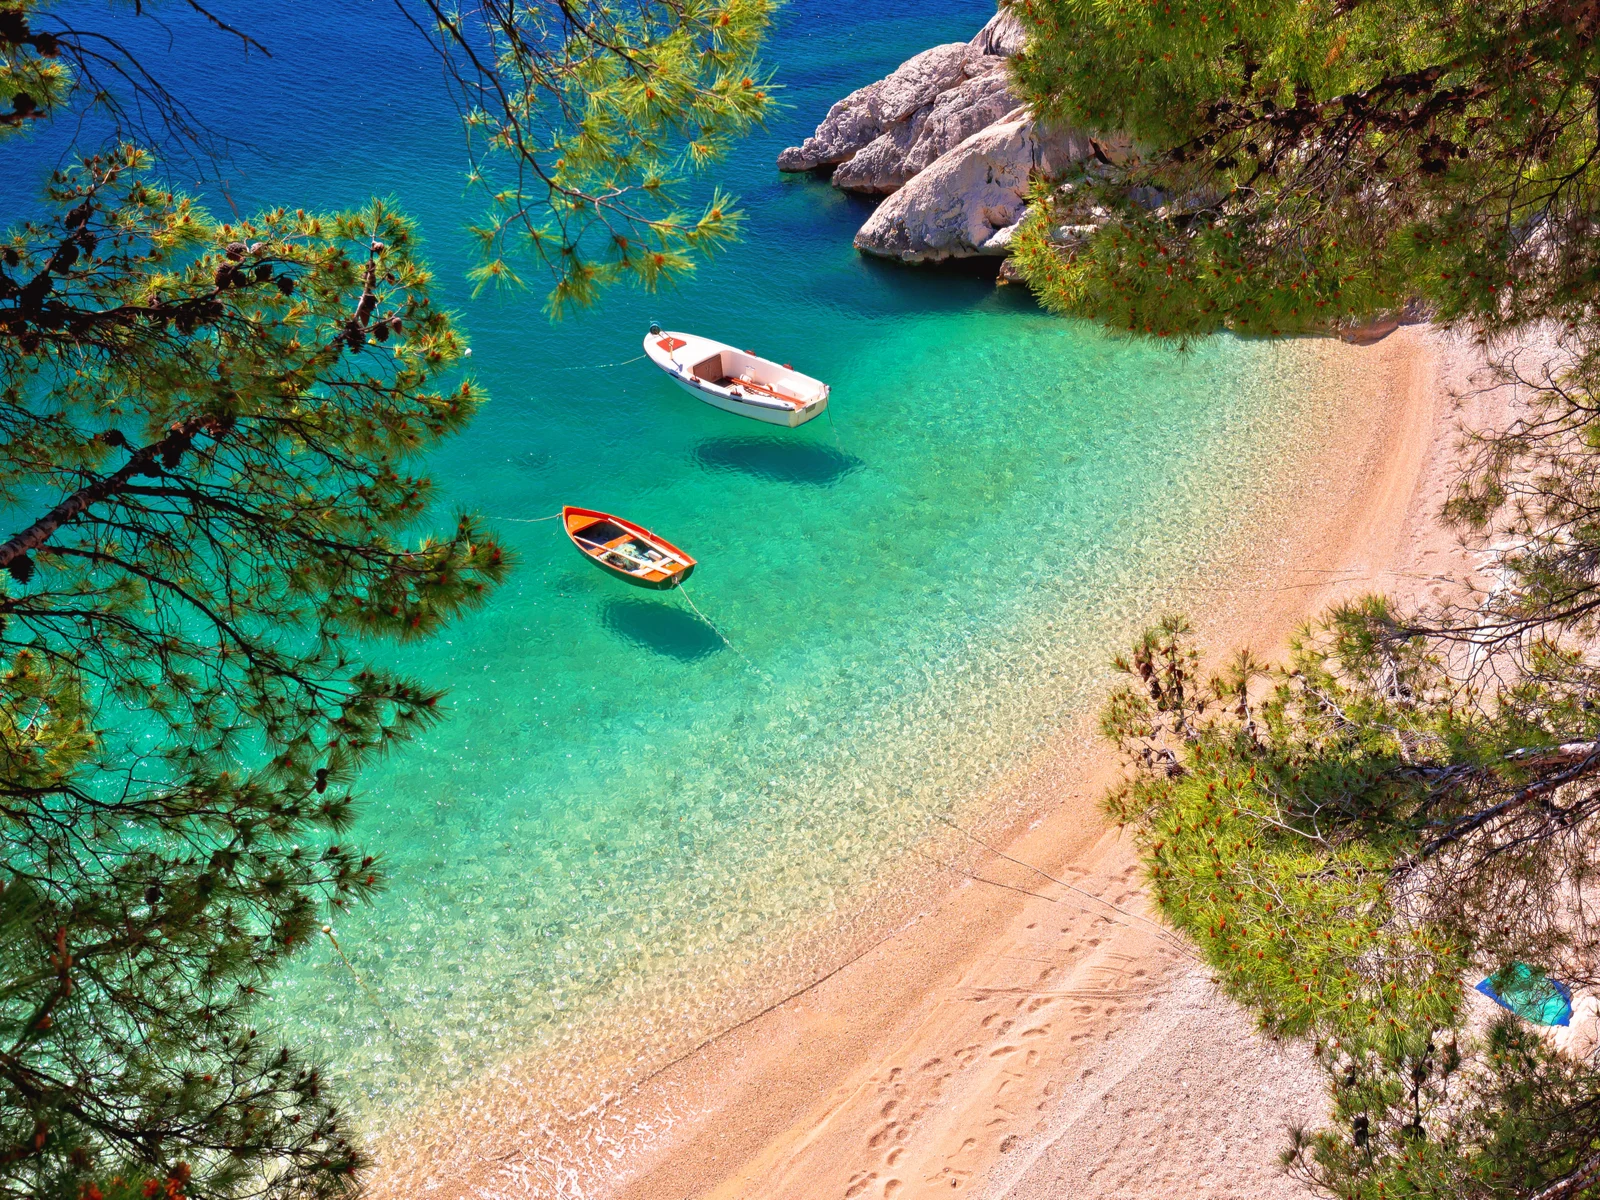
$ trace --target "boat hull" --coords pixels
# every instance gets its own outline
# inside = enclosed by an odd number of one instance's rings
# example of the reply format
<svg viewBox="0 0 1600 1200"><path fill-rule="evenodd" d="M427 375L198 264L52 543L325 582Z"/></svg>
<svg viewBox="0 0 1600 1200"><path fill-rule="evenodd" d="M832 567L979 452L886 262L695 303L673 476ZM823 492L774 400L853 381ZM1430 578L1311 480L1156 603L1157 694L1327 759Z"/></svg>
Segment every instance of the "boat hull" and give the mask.
<svg viewBox="0 0 1600 1200"><path fill-rule="evenodd" d="M646 336L643 345L648 359L682 389L718 410L770 424L793 428L816 418L827 408L830 392L827 385L790 368L713 340L685 333L656 331Z"/></svg>
<svg viewBox="0 0 1600 1200"><path fill-rule="evenodd" d="M767 423L791 428L795 428L821 414L827 403L825 398L812 408L797 410L793 409L783 410L756 405L726 396L693 380L687 380L678 375L668 376L681 388L705 403L727 412Z"/></svg>
<svg viewBox="0 0 1600 1200"><path fill-rule="evenodd" d="M574 547L586 560L607 574L633 586L649 590L667 591L678 587L692 575L697 561L676 546L641 526L613 514L572 506L564 506L561 516L563 528ZM663 578L649 579L607 560L611 557L635 556L635 566L645 566L638 554L656 552L667 555L679 569L665 574ZM579 539L587 530L608 526L607 544L623 545L630 537L643 542L648 549L644 551L624 549L604 555L584 545Z"/></svg>

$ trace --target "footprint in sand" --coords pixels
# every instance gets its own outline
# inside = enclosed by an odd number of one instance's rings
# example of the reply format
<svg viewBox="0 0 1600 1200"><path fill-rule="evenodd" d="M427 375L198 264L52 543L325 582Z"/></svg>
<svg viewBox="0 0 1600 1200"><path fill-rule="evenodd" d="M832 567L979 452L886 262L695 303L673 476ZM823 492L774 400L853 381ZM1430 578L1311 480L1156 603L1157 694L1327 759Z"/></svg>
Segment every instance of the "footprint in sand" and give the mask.
<svg viewBox="0 0 1600 1200"><path fill-rule="evenodd" d="M885 1181L883 1192L886 1199L896 1196L902 1189L904 1185L902 1181L896 1178L891 1178Z"/></svg>
<svg viewBox="0 0 1600 1200"><path fill-rule="evenodd" d="M874 1172L861 1176L856 1176L846 1189L844 1195L847 1200L859 1195L867 1189L878 1177Z"/></svg>
<svg viewBox="0 0 1600 1200"><path fill-rule="evenodd" d="M1045 1037L1049 1035L1050 1027L1048 1024L1043 1026L1033 1027L1023 1031L1020 1036L1023 1038L1032 1038Z"/></svg>

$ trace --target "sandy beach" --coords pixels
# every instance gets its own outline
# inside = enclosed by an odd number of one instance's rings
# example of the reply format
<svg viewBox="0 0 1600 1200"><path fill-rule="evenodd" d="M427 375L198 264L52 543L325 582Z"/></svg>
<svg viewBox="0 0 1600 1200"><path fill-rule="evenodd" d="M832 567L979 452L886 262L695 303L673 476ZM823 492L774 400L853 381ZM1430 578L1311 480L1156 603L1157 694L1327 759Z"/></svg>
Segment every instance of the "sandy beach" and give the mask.
<svg viewBox="0 0 1600 1200"><path fill-rule="evenodd" d="M808 992L706 1047L624 1103L640 1114L668 1098L682 1119L647 1154L635 1156L610 1194L621 1200L947 1196L955 1193L1021 1200L1174 1194L1263 1198L1298 1194L1276 1165L1286 1126L1318 1119L1322 1084L1304 1048L1275 1044L1257 1035L1246 1015L1223 999L1191 955L1147 918L1134 848L1097 812L1097 799L1117 766L1093 738L1086 717L1013 783L1043 815L961 881L936 908ZM1435 519L1458 460L1459 430L1502 420L1510 398L1482 389L1473 348L1423 327L1406 327L1370 347L1304 342L1338 401L1326 443L1252 543L1239 549L1215 590L1197 595L1189 611L1212 653L1247 644L1261 651L1281 649L1292 629L1331 602L1370 590L1412 601L1438 598L1475 574L1478 558Z"/></svg>
<svg viewBox="0 0 1600 1200"><path fill-rule="evenodd" d="M1305 1049L1260 1038L1246 1014L1222 998L1193 954L1147 910L1133 843L1104 820L1097 801L1119 769L1085 712L991 797L994 809L1023 816L967 855L919 910L808 988L715 1038L634 1087L574 1113L565 1132L530 1114L526 1102L550 1076L525 1064L461 1093L447 1128L405 1128L383 1140L368 1188L373 1196L567 1196L616 1200L804 1200L972 1195L1011 1200L1186 1195L1267 1199L1302 1194L1277 1168L1286 1126L1319 1119L1323 1084ZM1215 659L1245 644L1262 654L1281 651L1291 631L1333 601L1374 590L1419 603L1470 588L1481 558L1436 520L1456 468L1460 430L1501 424L1511 398L1484 388L1476 350L1426 327L1410 326L1364 348L1319 338L1295 344L1327 391L1320 425L1287 487L1250 518L1235 547L1199 574L1184 606ZM619 1064L590 1063L599 1079Z"/></svg>

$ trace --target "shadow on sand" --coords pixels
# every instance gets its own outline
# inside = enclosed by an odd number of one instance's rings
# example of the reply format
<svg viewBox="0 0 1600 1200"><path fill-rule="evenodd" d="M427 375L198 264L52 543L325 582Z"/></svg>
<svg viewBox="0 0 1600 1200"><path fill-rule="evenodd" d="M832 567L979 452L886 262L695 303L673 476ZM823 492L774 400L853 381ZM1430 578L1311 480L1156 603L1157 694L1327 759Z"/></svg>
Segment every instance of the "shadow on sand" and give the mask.
<svg viewBox="0 0 1600 1200"><path fill-rule="evenodd" d="M830 487L863 466L861 460L836 449L814 443L757 437L722 437L703 440L692 451L697 466L711 472L734 472L771 482L817 487Z"/></svg>
<svg viewBox="0 0 1600 1200"><path fill-rule="evenodd" d="M716 634L701 621L672 602L629 599L607 602L601 614L602 623L608 630L627 641L661 655L687 663L705 658L723 649L723 644Z"/></svg>

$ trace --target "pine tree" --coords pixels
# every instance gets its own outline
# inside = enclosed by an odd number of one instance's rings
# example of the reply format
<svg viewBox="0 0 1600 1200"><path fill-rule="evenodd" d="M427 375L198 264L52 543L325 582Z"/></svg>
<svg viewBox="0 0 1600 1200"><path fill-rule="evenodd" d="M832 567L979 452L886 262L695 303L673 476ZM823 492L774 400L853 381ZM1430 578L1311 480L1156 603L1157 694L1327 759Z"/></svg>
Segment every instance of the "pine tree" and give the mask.
<svg viewBox="0 0 1600 1200"><path fill-rule="evenodd" d="M1141 843L1155 904L1196 945L1224 990L1254 1011L1267 1031L1310 1039L1328 1080L1331 1124L1317 1131L1292 1130L1284 1163L1318 1191L1344 1199L1528 1196L1548 1186L1575 1197L1600 1166L1600 1065L1567 1060L1509 1013L1478 1038L1465 1026L1464 979L1519 961L1534 962L1576 985L1600 985L1595 930L1580 911L1593 859L1600 743L1592 670L1574 673L1572 659L1547 658L1484 707L1436 655L1437 640L1397 626L1387 605L1371 600L1332 613L1320 627L1297 638L1286 666L1270 669L1243 653L1217 679L1203 680L1187 624L1174 617L1151 629L1117 665L1132 678L1107 704L1101 728L1127 752L1131 776L1106 802L1113 818L1130 825Z"/></svg>
<svg viewBox="0 0 1600 1200"><path fill-rule="evenodd" d="M1537 319L1591 325L1600 288L1600 251L1594 238L1600 141L1593 81L1600 69L1600 6L1589 0L1194 0L1181 4L1019 0L1031 39L1014 66L1019 83L1043 118L1131 139L1129 150L1062 188L1043 188L1016 251L1022 272L1048 306L1142 334L1183 337L1220 329L1259 334L1322 330L1418 302L1437 320L1485 331L1514 329Z"/></svg>
<svg viewBox="0 0 1600 1200"><path fill-rule="evenodd" d="M1110 701L1103 729L1129 753L1130 781L1107 804L1141 839L1155 902L1198 946L1222 985L1276 1032L1310 1039L1328 1075L1330 1124L1293 1134L1285 1164L1318 1191L1343 1197L1580 1197L1600 1182L1600 1072L1561 1057L1511 1015L1477 1038L1463 1024L1464 980L1524 961L1581 986L1600 986L1600 935L1590 915L1600 800L1600 677L1595 668L1600 492L1594 396L1600 381L1598 166L1600 162L1600 5L1591 0L1191 0L1016 0L1031 36L1014 72L1040 117L1088 129L1099 152L1078 178L1040 182L1014 248L1022 272L1046 306L1137 335L1184 339L1224 329L1258 336L1328 330L1409 308L1495 344L1501 379L1522 383L1529 408L1509 429L1480 431L1444 515L1467 533L1502 544L1500 589L1479 607L1405 612L1378 598L1336 610L1298 639L1284 668L1266 668L1246 655L1208 684L1181 620L1153 628L1119 664L1135 680ZM1529 371L1518 339L1536 323L1556 332L1559 352Z"/></svg>
<svg viewBox="0 0 1600 1200"><path fill-rule="evenodd" d="M486 598L511 566L506 552L470 513L441 534L421 534L435 491L422 465L430 449L463 429L484 398L461 369L466 345L449 315L435 305L412 225L390 202L330 215L283 208L223 223L164 183L151 151L128 139L137 102L182 136L186 117L153 76L38 0L0 0L0 142L92 103L108 113L125 139L54 173L39 212L0 233L0 496L11 532L0 550L0 1196L107 1200L352 1195L364 1160L318 1067L257 1033L251 1017L261 987L334 916L383 886L383 865L348 843L358 769L440 719L442 692L370 662L371 642L425 639ZM516 256L550 263L556 311L626 277L653 286L734 232L737 214L720 195L697 222L675 216L672 180L717 153L769 103L753 55L770 3L504 4L488 0L461 13L421 3L412 14L472 89L466 117L510 178L496 183L482 278L506 278ZM194 0L186 3L232 36L249 36Z"/></svg>

